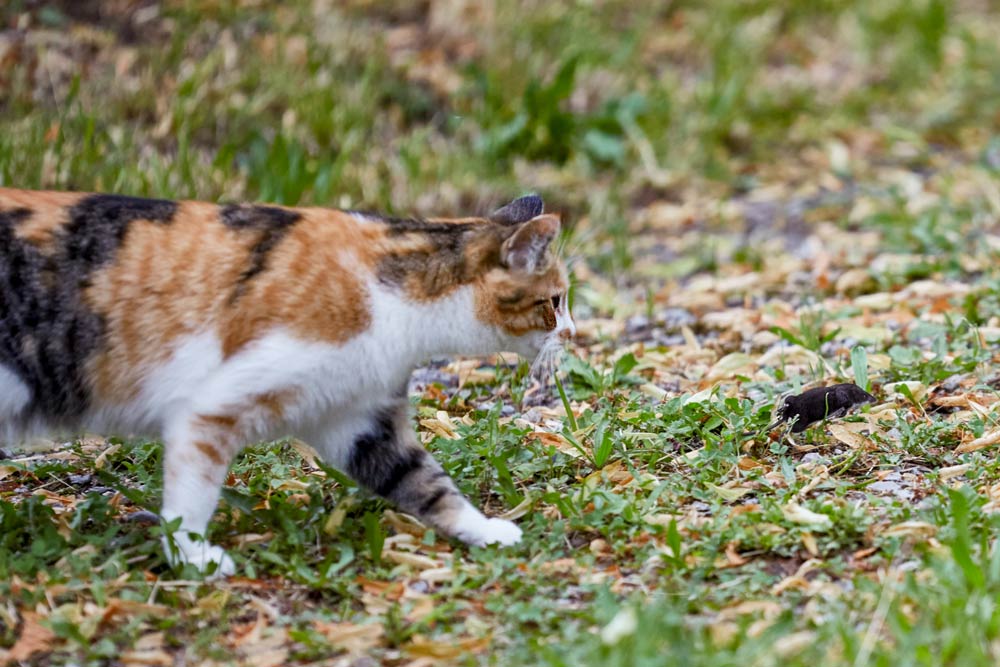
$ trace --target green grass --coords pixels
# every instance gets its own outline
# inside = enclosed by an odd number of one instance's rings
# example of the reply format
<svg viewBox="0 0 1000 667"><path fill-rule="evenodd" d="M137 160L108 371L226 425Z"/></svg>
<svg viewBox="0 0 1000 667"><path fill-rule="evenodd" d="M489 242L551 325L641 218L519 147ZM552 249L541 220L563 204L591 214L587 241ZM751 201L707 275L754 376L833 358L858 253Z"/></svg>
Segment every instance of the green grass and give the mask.
<svg viewBox="0 0 1000 667"><path fill-rule="evenodd" d="M962 454L955 448L996 430L1000 176L1000 14L960 2L921 1L496 3L485 13L452 0L264 3L214 0L167 1L157 14L114 15L92 24L70 3L15 2L0 9L0 50L0 184L220 200L259 200L438 215L480 213L517 193L539 190L568 223L579 337L554 386L536 392L523 371L505 366L459 387L457 366L444 368L440 383L412 398L421 436L468 496L493 515L514 510L526 540L512 549L463 548L409 523L332 469L316 469L287 441L247 449L235 464L210 536L233 553L242 577L217 585L166 567L155 528L127 518L138 509L157 511L161 494L159 443L86 440L0 468L0 653L14 646L33 617L53 636L40 664L202 663L305 664L355 651L396 666L427 656L472 665L994 665L1000 655L999 467L992 447ZM763 434L781 394L818 382L857 381L880 399L867 412L787 439ZM455 437L435 421L440 410L450 414Z"/></svg>

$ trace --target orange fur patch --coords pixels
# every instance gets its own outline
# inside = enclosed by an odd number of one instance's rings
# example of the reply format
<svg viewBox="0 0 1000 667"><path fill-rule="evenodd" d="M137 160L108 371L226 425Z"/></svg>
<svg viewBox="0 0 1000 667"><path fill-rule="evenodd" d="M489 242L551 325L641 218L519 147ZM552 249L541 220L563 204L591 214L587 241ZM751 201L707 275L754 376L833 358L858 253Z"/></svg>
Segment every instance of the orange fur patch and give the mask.
<svg viewBox="0 0 1000 667"><path fill-rule="evenodd" d="M86 294L89 306L104 318L107 328L107 346L90 364L95 390L111 399L125 400L136 392L149 368L165 361L178 338L200 332L223 317L228 294L244 268L249 252L248 244L239 243L222 224L206 224L218 216L218 206L185 201L179 207L171 223L166 225L140 221L132 222L117 254L116 262L95 273Z"/></svg>
<svg viewBox="0 0 1000 667"><path fill-rule="evenodd" d="M213 463L219 465L226 463L226 459L218 447L210 443L202 441L195 441L193 444L201 453Z"/></svg>
<svg viewBox="0 0 1000 667"><path fill-rule="evenodd" d="M0 212L24 209L30 212L29 216L14 229L14 236L35 245L43 254L50 254L54 244L54 239L56 232L69 222L69 208L90 194L88 193L60 192L37 192L5 188L0 188Z"/></svg>
<svg viewBox="0 0 1000 667"><path fill-rule="evenodd" d="M351 216L338 211L323 209L296 209L303 216L270 254L267 268L249 283L244 295L220 325L224 356L229 356L273 328L283 327L308 340L343 343L365 330L370 323L367 292L363 282L369 278L373 259L370 248L378 239L378 230L368 230Z"/></svg>
<svg viewBox="0 0 1000 667"><path fill-rule="evenodd" d="M500 327L516 337L534 331L550 331L556 327L556 316L550 298L555 295L565 295L568 285L565 269L559 262L552 262L542 274L519 274L499 269L493 269L481 277L475 285L476 316L483 322Z"/></svg>
<svg viewBox="0 0 1000 667"><path fill-rule="evenodd" d="M238 421L236 417L229 415L203 415L199 418L201 422L208 425L224 429L232 429L237 425Z"/></svg>
<svg viewBox="0 0 1000 667"><path fill-rule="evenodd" d="M291 401L291 392L269 392L256 396L254 399L255 406L264 412L272 419L278 420L284 417L285 405Z"/></svg>

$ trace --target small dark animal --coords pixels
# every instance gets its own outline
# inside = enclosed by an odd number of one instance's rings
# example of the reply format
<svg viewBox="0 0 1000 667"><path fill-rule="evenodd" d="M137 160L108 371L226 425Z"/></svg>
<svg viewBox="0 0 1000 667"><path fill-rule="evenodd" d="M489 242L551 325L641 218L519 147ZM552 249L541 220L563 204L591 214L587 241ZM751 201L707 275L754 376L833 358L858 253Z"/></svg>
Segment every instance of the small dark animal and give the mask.
<svg viewBox="0 0 1000 667"><path fill-rule="evenodd" d="M777 419L769 428L773 428L783 422L792 424L792 433L801 433L812 425L825 419L830 419L843 416L853 409L862 405L875 402L875 397L852 382L824 387L820 387L808 390L799 395L786 397L777 412Z"/></svg>

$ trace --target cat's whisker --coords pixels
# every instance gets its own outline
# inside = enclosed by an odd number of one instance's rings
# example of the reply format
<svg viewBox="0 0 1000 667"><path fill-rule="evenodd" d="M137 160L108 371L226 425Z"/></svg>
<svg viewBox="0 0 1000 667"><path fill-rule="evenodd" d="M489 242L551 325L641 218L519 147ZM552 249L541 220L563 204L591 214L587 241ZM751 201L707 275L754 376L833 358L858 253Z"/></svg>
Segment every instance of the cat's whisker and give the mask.
<svg viewBox="0 0 1000 667"><path fill-rule="evenodd" d="M559 358L564 350L563 346L557 339L553 339L546 342L532 364L530 371L531 377L543 384L547 384L558 365Z"/></svg>

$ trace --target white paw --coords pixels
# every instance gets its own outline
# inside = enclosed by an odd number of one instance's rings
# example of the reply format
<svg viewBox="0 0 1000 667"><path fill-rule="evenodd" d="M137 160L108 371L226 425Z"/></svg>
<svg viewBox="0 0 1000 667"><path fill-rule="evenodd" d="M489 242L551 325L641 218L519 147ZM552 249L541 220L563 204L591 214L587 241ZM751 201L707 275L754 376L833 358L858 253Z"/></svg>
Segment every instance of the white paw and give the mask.
<svg viewBox="0 0 1000 667"><path fill-rule="evenodd" d="M522 537L522 531L518 526L511 522L503 519L496 518L492 518L488 520L486 532L485 544L496 544L504 546L509 546L519 543Z"/></svg>
<svg viewBox="0 0 1000 667"><path fill-rule="evenodd" d="M521 540L522 532L514 523L503 519L486 517L470 506L462 510L453 529L453 533L456 538L467 544L475 546L485 546L491 544L498 544L504 546L516 544Z"/></svg>
<svg viewBox="0 0 1000 667"><path fill-rule="evenodd" d="M172 540L164 539L164 549L171 566L175 567L185 564L193 565L209 579L218 579L233 575L236 571L235 564L221 547L202 541L196 541L179 532L174 534Z"/></svg>
<svg viewBox="0 0 1000 667"><path fill-rule="evenodd" d="M186 558L186 562L193 565L209 579L218 579L232 576L236 571L235 563L221 547L209 544L204 546L196 545L196 552Z"/></svg>

